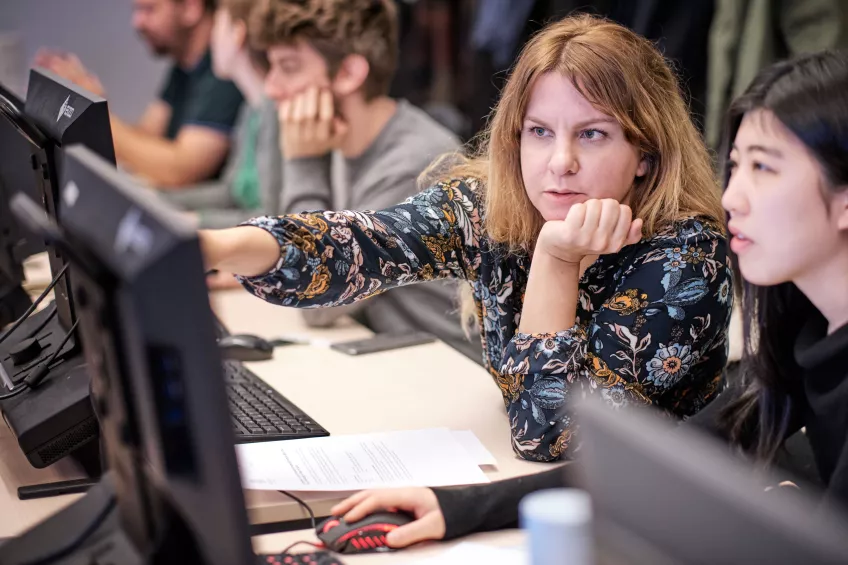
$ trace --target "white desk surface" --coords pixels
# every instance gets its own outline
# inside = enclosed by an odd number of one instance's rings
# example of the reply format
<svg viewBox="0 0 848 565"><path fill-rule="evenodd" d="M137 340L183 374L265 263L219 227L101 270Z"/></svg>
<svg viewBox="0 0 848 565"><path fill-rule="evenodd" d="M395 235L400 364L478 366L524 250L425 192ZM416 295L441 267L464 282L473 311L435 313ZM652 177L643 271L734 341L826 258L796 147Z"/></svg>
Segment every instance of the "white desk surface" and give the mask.
<svg viewBox="0 0 848 565"><path fill-rule="evenodd" d="M353 358L330 349L307 346L290 346L278 348L272 361L249 364L252 370L303 409L332 434L357 433L436 427L473 431L498 460L497 470L487 472L493 480L537 472L551 468L547 465L519 460L512 453L509 428L501 395L495 383L484 369L443 343L438 343ZM17 535L74 501L79 494L25 501L17 500L17 486L78 477L81 473L65 460L43 470L32 469L19 450L7 426L0 427L0 539ZM371 332L348 319L330 330L307 329L296 310L273 306L238 289L214 293L211 299L214 310L232 333L251 333L270 338L284 334L307 332L310 336L335 341L367 337ZM307 518L307 514L294 502L276 492L246 491L248 512L252 523L273 523ZM338 493L302 493L317 515L324 515L345 495Z"/></svg>
<svg viewBox="0 0 848 565"><path fill-rule="evenodd" d="M487 372L481 367L442 342L407 349L354 357L331 350L304 346L289 346L278 349L273 360L249 365L254 372L304 410L332 434L373 432L434 427L445 427L456 430L472 430L498 461L498 468L488 474L493 480L537 472L551 467L547 464L533 463L517 459L512 452L509 427L500 391ZM238 290L215 294L214 309L232 332L247 331L265 337L306 330L297 311L270 305L242 291ZM306 518L306 513L297 505L276 492L246 491L251 522L264 523ZM310 330L310 334L333 340L352 339L367 336L369 332L350 321L340 328L327 331ZM318 515L327 515L330 507L342 498L338 493L305 493L304 497Z"/></svg>

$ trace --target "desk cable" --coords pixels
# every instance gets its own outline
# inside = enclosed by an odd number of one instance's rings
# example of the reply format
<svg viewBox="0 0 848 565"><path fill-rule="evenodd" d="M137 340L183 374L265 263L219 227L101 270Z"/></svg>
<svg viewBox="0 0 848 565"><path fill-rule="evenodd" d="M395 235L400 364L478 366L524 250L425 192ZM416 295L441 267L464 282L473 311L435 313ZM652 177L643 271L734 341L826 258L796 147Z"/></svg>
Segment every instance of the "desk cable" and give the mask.
<svg viewBox="0 0 848 565"><path fill-rule="evenodd" d="M36 309L65 273L68 267L66 263L40 295L35 300L19 319L17 319L0 337L0 343L4 342L11 335L23 324Z"/></svg>
<svg viewBox="0 0 848 565"><path fill-rule="evenodd" d="M36 388L47 375L52 367L53 363L56 361L65 345L74 333L80 320L78 318L66 333L54 352L46 361L40 363L25 377L20 385L14 388L8 393L0 396L0 400L4 400L16 396L26 390Z"/></svg>
<svg viewBox="0 0 848 565"><path fill-rule="evenodd" d="M286 491L280 490L278 492L292 499L308 512L313 530L317 531L317 526L314 512L308 504L298 497ZM299 545L308 545L316 549L323 551L327 551L327 548L322 545L316 544L312 542L301 540L291 544L281 552L284 555L288 554L293 548Z"/></svg>
<svg viewBox="0 0 848 565"><path fill-rule="evenodd" d="M314 512L308 504L298 497L286 491L280 490L278 492L290 498L299 504L302 508L306 510L310 517L311 525L313 530L317 530L317 525L315 516Z"/></svg>

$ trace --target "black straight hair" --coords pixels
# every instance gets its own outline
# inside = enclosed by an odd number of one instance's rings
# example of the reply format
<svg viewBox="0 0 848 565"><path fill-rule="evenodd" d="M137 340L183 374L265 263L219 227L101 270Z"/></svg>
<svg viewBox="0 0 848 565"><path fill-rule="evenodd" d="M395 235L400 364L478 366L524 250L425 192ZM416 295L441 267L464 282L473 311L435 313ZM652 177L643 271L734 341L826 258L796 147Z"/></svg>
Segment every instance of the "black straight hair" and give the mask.
<svg viewBox="0 0 848 565"><path fill-rule="evenodd" d="M742 280L737 264L735 288L740 289L744 326L744 349L739 375L741 382L730 384L743 387L742 395L722 412L722 418L727 435L739 446L764 462L771 462L782 445L793 417L793 397L800 391L802 372L793 355L795 342L803 324L818 311L792 282L766 287L756 286ZM728 185L730 173L728 166L729 153L741 123L746 114L759 110L770 112L785 127L802 142L819 163L824 177L823 197L848 189L848 59L844 53L825 51L777 63L761 70L744 94L734 101L728 112L721 152L724 188Z"/></svg>

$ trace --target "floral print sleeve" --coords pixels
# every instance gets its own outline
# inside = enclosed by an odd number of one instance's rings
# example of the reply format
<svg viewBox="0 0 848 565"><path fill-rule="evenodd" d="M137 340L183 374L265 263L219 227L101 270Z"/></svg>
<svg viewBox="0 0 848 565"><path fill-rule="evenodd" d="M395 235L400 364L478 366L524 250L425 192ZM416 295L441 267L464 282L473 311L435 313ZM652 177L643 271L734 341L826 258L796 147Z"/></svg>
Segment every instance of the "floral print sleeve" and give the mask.
<svg viewBox="0 0 848 565"><path fill-rule="evenodd" d="M279 241L281 255L277 265L265 276L239 279L249 291L270 302L286 306L303 307L336 306L356 302L397 286L447 277L468 278L475 268L480 227L477 200L473 184L452 181L440 183L396 206L378 212L319 212L253 219L246 223L266 230Z"/></svg>
<svg viewBox="0 0 848 565"><path fill-rule="evenodd" d="M504 349L501 378L511 422L514 450L524 458L543 461L570 458L575 428L568 402L586 394L599 394L615 409L630 404L655 405L678 419L690 416L710 401L719 388L726 359L726 332L730 317L731 275L726 259L726 240L717 229L693 219L614 255L603 256L583 274L579 289L578 319L575 327L553 334L532 335L516 333Z"/></svg>
<svg viewBox="0 0 848 565"><path fill-rule="evenodd" d="M631 403L651 404L678 418L689 417L710 401L718 389L726 359L725 336L730 316L730 271L727 265L725 238L718 228L694 218L671 225L665 231L613 255L602 256L580 279L576 326L553 335L528 335L517 333L530 264L527 251L510 252L486 236L478 196L481 185L473 179L442 182L399 205L376 212L320 212L254 219L247 223L269 231L279 243L281 254L277 265L264 276L240 279L249 291L272 303L303 308L349 304L401 285L448 277L467 279L473 288L484 347L484 362L501 391L511 426L513 450L521 457L538 461L551 461L571 456L575 425L567 408L569 399L580 394L599 394L615 407Z"/></svg>

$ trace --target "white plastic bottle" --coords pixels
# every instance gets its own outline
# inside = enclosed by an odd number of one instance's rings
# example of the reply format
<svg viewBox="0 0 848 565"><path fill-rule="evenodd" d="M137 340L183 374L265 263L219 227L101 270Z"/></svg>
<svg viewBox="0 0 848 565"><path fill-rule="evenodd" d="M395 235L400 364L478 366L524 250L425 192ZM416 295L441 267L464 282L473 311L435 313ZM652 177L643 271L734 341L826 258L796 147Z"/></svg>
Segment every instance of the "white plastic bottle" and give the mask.
<svg viewBox="0 0 848 565"><path fill-rule="evenodd" d="M583 490L562 488L539 491L526 496L519 504L520 527L526 532L531 565L594 565L594 542L592 528L592 509L590 496Z"/></svg>

